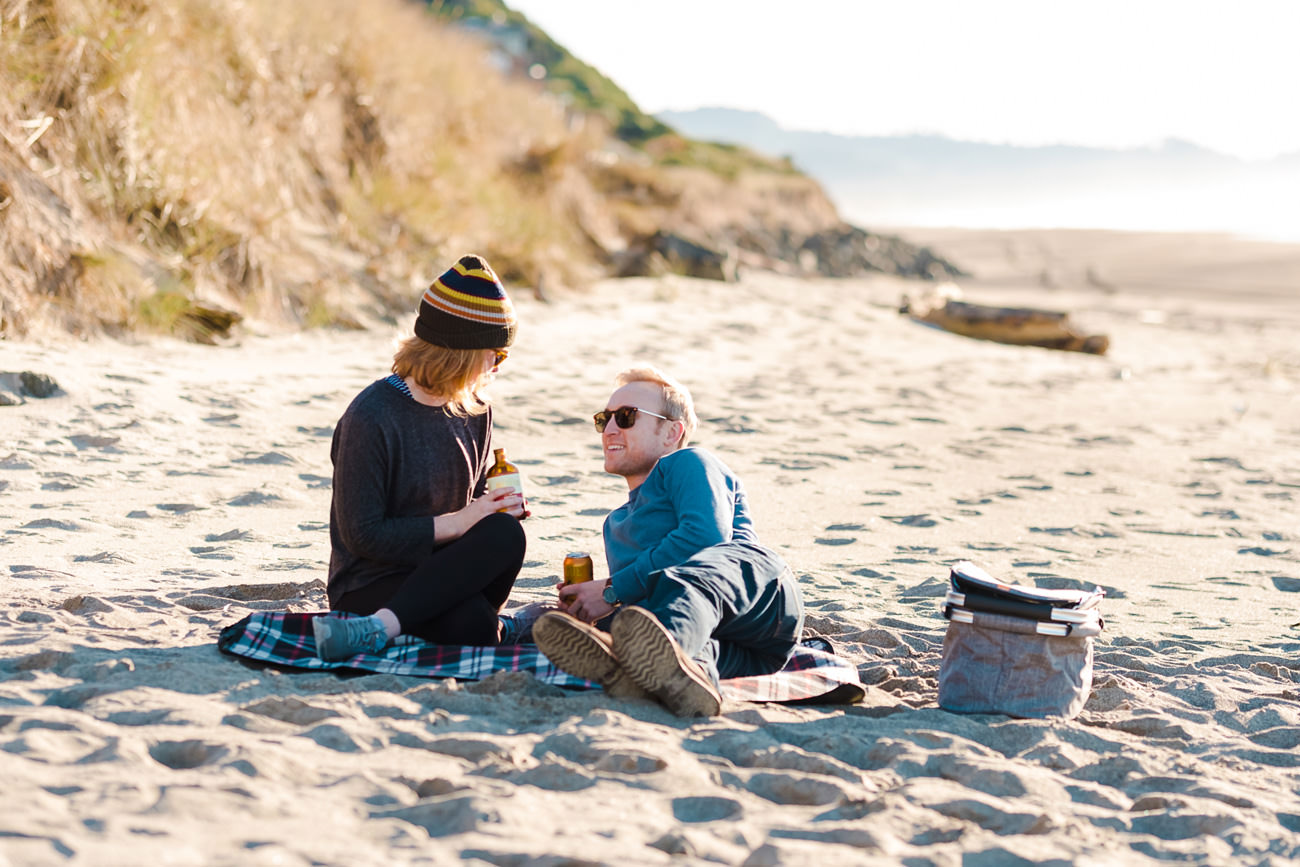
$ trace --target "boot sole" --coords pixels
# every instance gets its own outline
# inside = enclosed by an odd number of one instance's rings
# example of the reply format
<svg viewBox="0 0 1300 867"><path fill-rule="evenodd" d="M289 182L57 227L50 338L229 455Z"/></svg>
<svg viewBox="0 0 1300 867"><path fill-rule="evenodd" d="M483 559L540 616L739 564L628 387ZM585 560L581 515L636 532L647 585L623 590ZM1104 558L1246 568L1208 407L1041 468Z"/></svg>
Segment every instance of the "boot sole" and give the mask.
<svg viewBox="0 0 1300 867"><path fill-rule="evenodd" d="M597 636L590 634L594 629L563 613L548 613L537 620L533 627L533 637L539 649L554 665L570 675L598 683L604 686L615 678L619 671L619 663L611 651Z"/></svg>
<svg viewBox="0 0 1300 867"><path fill-rule="evenodd" d="M634 682L652 695L676 715L681 717L718 715L721 710L721 696L699 664L687 657L675 640L651 613L631 605L618 614L611 626L614 644L624 671Z"/></svg>

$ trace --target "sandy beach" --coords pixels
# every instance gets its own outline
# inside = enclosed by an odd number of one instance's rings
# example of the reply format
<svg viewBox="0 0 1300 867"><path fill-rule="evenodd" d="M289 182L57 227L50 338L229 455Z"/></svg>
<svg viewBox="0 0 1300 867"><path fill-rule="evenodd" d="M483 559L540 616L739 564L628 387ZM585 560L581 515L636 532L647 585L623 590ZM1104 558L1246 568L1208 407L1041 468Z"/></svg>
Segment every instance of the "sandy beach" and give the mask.
<svg viewBox="0 0 1300 867"><path fill-rule="evenodd" d="M476 683L292 672L250 666L217 652L217 631L253 610L324 609L332 426L354 394L386 372L398 331L261 334L255 325L229 345L210 347L165 340L0 342L0 372L41 371L59 381L59 394L0 409L0 864L727 864L1090 865L1167 863L1282 865L1300 854L1300 246L1115 235L1098 248L1084 233L918 236L977 272L961 286L969 300L1065 309L1082 329L1111 337L1105 357L973 341L900 317L899 298L925 287L894 278L809 282L751 272L737 285L676 278L609 281L582 295L554 290L549 304L515 290L521 336L494 389L498 442L524 472L533 515L515 602L548 600L566 551L590 549L602 576L601 519L627 496L621 479L604 474L591 413L602 406L615 373L639 360L659 364L692 387L702 424L697 438L745 480L761 539L782 552L802 581L811 627L833 639L869 687L866 701L848 708L730 703L719 718L681 721L655 705L559 689L513 673ZM1051 587L1103 587L1106 630L1096 642L1096 685L1083 714L1069 721L950 715L935 704L948 564L965 558L1006 580Z"/></svg>

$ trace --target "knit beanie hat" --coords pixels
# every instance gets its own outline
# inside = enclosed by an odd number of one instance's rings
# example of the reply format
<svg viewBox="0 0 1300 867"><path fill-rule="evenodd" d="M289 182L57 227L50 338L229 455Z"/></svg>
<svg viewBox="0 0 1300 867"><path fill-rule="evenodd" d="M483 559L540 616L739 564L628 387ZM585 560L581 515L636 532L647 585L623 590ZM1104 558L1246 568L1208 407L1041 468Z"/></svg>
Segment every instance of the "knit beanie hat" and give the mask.
<svg viewBox="0 0 1300 867"><path fill-rule="evenodd" d="M461 258L429 287L422 296L414 329L416 335L427 342L444 347L458 349L493 349L508 346L513 342L517 327L515 312L502 284L487 262L479 256L468 255Z"/></svg>

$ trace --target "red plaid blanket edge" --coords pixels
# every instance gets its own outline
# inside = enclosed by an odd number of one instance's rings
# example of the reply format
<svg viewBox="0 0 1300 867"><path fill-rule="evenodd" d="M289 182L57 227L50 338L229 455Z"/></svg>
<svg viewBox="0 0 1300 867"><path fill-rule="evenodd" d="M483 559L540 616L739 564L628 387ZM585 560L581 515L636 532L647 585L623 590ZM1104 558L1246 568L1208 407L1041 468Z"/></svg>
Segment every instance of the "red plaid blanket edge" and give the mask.
<svg viewBox="0 0 1300 867"><path fill-rule="evenodd" d="M524 671L549 684L570 688L593 688L597 685L568 675L550 663L534 644L479 647L433 644L405 635L378 654L361 655L341 662L326 662L316 657L311 627L313 613L255 612L223 629L218 640L218 649L227 654L276 665L307 670L357 670L422 677L480 680L498 671ZM853 703L865 694L853 665L845 659L810 646L800 645L785 668L774 674L723 680L720 687L724 698L734 701L775 702L814 702L819 699L836 703Z"/></svg>

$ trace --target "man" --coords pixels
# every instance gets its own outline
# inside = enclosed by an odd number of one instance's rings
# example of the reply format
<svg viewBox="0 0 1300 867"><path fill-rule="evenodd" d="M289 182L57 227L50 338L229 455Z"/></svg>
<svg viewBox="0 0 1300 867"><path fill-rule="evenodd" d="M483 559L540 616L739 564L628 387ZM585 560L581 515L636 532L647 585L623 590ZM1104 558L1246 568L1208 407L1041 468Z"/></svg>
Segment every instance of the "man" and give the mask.
<svg viewBox="0 0 1300 867"><path fill-rule="evenodd" d="M606 518L603 529L610 579L560 587L562 613L552 612L539 619L533 633L542 652L565 672L597 682L615 697L652 697L680 716L712 716L721 710L718 679L778 672L788 660L802 632L803 608L800 590L789 568L777 554L757 543L741 481L714 455L687 444L697 423L689 391L656 369L642 368L622 372L605 409L594 416L602 438L605 471L627 479L629 500ZM590 625L613 614L608 634Z"/></svg>

